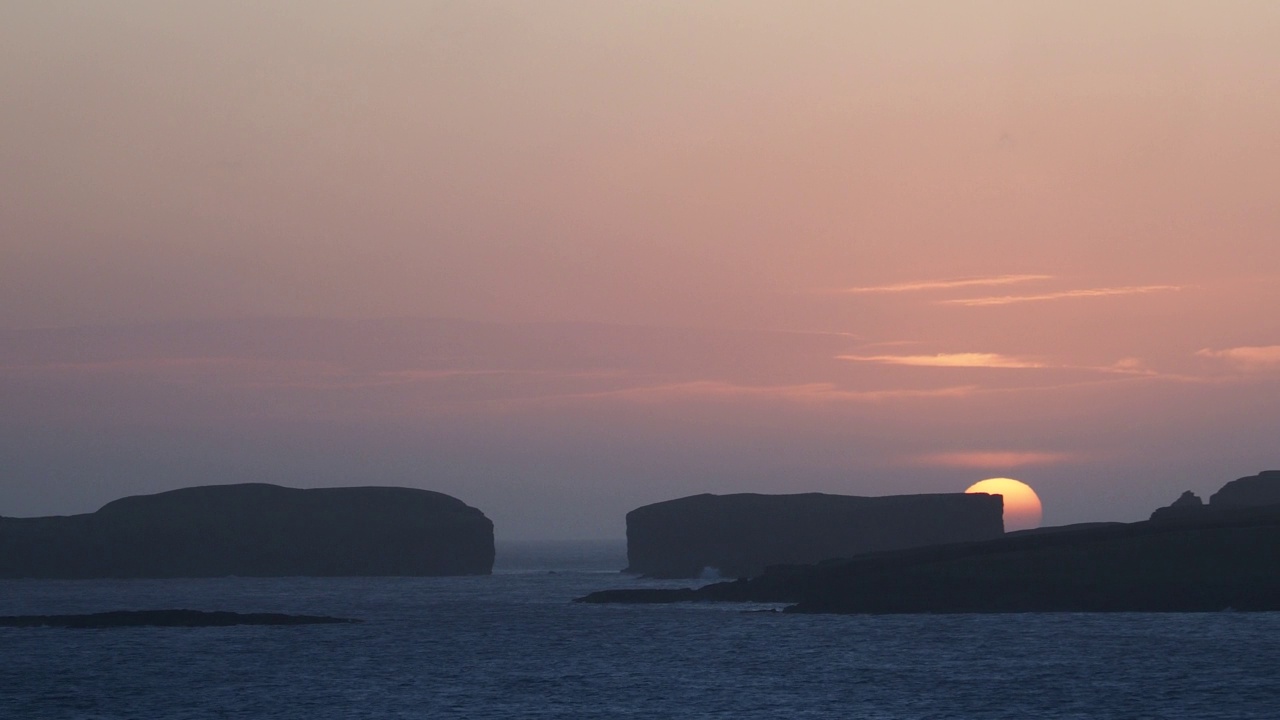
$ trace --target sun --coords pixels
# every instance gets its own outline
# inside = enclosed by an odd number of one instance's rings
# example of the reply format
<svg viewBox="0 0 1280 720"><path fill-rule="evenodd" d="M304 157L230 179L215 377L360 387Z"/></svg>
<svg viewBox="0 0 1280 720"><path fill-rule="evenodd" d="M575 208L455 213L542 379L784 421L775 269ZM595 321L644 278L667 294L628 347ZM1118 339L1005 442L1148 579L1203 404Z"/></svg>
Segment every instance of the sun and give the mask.
<svg viewBox="0 0 1280 720"><path fill-rule="evenodd" d="M1003 477L985 479L970 486L965 492L996 494L1003 496L1004 502L1004 528L1005 532L1038 528L1042 519L1042 505L1038 496L1030 486L1018 480Z"/></svg>

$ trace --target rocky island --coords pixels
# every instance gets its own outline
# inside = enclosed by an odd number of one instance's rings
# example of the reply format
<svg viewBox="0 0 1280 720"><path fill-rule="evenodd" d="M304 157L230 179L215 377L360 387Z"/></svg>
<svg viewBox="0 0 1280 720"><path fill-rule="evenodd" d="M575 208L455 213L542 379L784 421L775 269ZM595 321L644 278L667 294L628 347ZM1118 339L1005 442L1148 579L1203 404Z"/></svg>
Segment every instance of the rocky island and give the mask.
<svg viewBox="0 0 1280 720"><path fill-rule="evenodd" d="M709 572L724 577L746 577L760 574L768 565L810 563L865 553L958 542L993 539L1003 535L1003 504L1000 495L958 493L867 497L820 494L767 495L746 493L725 495L704 494L647 505L631 511L626 517L628 571L656 578L695 578Z"/></svg>
<svg viewBox="0 0 1280 720"><path fill-rule="evenodd" d="M38 518L0 518L0 578L154 578L240 576L417 576L489 574L494 560L493 524L482 512L448 495L419 489L384 487L296 489L267 484L239 484L195 487L116 500L89 514Z"/></svg>
<svg viewBox="0 0 1280 720"><path fill-rule="evenodd" d="M1252 502L1239 500L1213 510L1197 511L1198 502L1182 498L1176 511L1152 520L1123 524L1088 525L1051 532L1011 534L997 539L864 554L837 561L773 566L756 577L691 589L610 590L580 598L580 602L614 602L745 601L789 604L787 612L886 613L1094 612L1116 611L1165 612L1280 610L1280 504L1270 501L1280 484L1280 472L1271 471L1227 485L1248 489ZM1215 493L1209 507L1219 504Z"/></svg>

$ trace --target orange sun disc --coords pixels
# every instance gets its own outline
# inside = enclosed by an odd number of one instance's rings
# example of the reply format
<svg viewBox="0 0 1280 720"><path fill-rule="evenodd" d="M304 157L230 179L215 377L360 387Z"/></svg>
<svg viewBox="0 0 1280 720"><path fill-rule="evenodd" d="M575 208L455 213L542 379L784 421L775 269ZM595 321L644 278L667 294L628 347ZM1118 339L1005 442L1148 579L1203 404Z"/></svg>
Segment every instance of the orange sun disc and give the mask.
<svg viewBox="0 0 1280 720"><path fill-rule="evenodd" d="M989 478L973 484L964 492L969 493L985 493L1003 496L1004 508L1003 518L1005 532L1038 528L1042 520L1042 505L1039 497L1029 485L1011 478Z"/></svg>

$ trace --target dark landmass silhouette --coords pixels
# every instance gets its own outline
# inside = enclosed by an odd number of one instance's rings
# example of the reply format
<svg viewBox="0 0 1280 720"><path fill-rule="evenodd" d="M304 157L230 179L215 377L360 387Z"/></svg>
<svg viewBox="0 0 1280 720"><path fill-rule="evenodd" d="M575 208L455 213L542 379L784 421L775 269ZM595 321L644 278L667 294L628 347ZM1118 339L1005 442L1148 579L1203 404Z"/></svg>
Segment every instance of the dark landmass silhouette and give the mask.
<svg viewBox="0 0 1280 720"><path fill-rule="evenodd" d="M1259 504L1220 508L1215 511L1126 524L1087 525L1055 532L1016 533L994 540L933 546L870 554L816 564L773 566L754 578L713 584L698 589L605 591L577 599L581 603L627 602L730 601L790 603L787 612L883 613L1102 612L1114 611L1167 612L1280 610L1280 504L1265 503L1271 491L1259 489L1259 484L1280 483L1280 473L1269 471L1244 484Z"/></svg>
<svg viewBox="0 0 1280 720"><path fill-rule="evenodd" d="M1051 534L1065 532L1073 532L1081 530L1120 526L1126 524L1122 522L1086 522L1060 526L1052 526L1006 532L1005 537L1014 537L1018 536Z"/></svg>
<svg viewBox="0 0 1280 720"><path fill-rule="evenodd" d="M1207 505L1191 491L1186 491L1170 505L1154 511L1150 519L1160 521L1188 518L1204 518L1231 512L1239 508L1262 507L1280 504L1280 471L1272 470L1241 478L1227 483L1211 496Z"/></svg>
<svg viewBox="0 0 1280 720"><path fill-rule="evenodd" d="M1200 516L1205 511L1205 506L1201 498L1191 491L1186 491L1169 506L1155 510L1149 518L1154 521L1163 521Z"/></svg>
<svg viewBox="0 0 1280 720"><path fill-rule="evenodd" d="M0 518L0 578L149 578L243 576L420 576L489 574L494 560L493 524L482 512L449 495L417 489L384 487L296 489L266 484L239 484L188 488L113 501L94 513L66 517Z"/></svg>
<svg viewBox="0 0 1280 720"><path fill-rule="evenodd" d="M89 614L65 615L0 616L0 627L54 627L78 629L93 629L148 626L165 627L223 627L239 625L299 625L359 623L361 620L323 616L297 615L270 613L240 613L220 611L211 612L180 609L163 609L165 610L115 611Z"/></svg>
<svg viewBox="0 0 1280 720"><path fill-rule="evenodd" d="M1228 483L1210 497L1209 507L1250 507L1280 504L1280 470L1262 471L1256 475L1237 479Z"/></svg>
<svg viewBox="0 0 1280 720"><path fill-rule="evenodd" d="M963 493L864 497L810 493L785 495L742 494L720 495L704 494L647 505L631 511L626 517L629 568L625 571L657 578L695 578L712 569L724 577L747 577L760 574L769 565L790 563L808 563L872 552L1000 537L1003 533L1003 499L997 495Z"/></svg>

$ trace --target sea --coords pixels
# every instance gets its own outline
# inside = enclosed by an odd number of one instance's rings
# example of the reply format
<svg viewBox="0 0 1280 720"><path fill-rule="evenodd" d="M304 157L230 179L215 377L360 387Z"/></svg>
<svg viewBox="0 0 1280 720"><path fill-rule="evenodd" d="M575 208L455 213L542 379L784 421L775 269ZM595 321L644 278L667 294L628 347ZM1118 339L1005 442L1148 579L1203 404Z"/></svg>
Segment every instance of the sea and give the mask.
<svg viewBox="0 0 1280 720"><path fill-rule="evenodd" d="M166 608L329 615L361 619L360 624L269 627L65 629L0 627L0 719L369 718L1089 718L1280 718L1280 613L909 615L855 616L781 614L776 606L731 604L577 605L571 599L608 587L690 587L690 582L644 580L618 573L626 558L621 542L502 544L491 576L447 578L236 578L166 580L0 581L0 615L81 613Z"/></svg>

